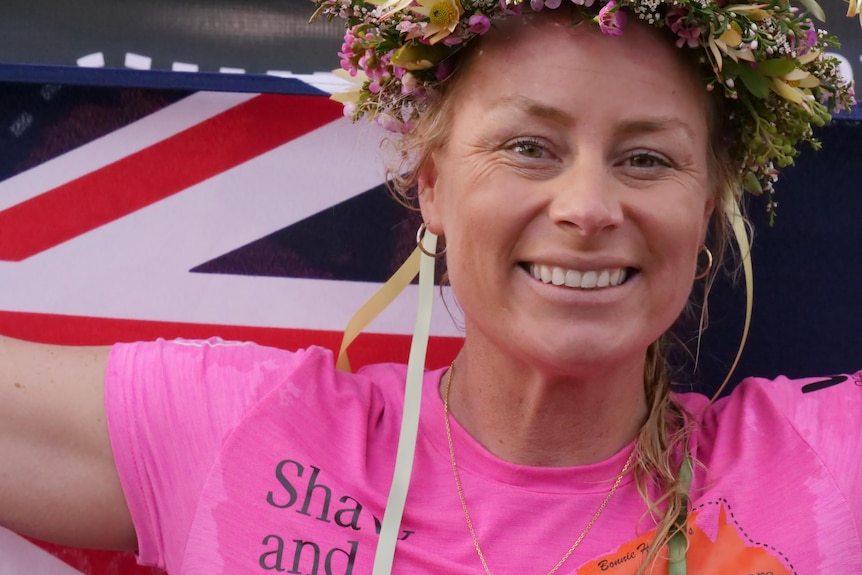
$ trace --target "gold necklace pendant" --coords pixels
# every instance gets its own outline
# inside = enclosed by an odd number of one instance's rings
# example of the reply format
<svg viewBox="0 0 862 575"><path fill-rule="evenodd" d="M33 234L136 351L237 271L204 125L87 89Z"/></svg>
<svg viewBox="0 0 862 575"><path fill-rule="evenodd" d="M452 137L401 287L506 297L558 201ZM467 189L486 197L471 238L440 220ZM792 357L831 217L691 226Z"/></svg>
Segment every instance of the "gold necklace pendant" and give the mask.
<svg viewBox="0 0 862 575"><path fill-rule="evenodd" d="M459 473L455 455L451 431L449 405L450 390L454 374L454 360L450 365L444 393L444 419L451 465L454 478L465 521L469 531L476 551L486 575L492 575L480 545L470 516ZM568 550L547 575L552 575L557 572L564 563L568 560L590 531L610 501L624 477L628 472L634 460L635 450L633 450L608 493L586 526Z"/></svg>

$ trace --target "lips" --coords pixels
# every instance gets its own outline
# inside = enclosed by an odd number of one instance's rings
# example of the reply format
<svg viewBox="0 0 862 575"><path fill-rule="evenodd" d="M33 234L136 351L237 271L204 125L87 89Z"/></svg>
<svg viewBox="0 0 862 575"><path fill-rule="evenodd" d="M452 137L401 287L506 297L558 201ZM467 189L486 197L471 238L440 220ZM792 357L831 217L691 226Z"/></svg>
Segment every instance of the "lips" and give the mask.
<svg viewBox="0 0 862 575"><path fill-rule="evenodd" d="M582 289L595 289L620 286L629 276L632 271L628 268L612 268L593 270L576 270L539 264L529 264L524 266L534 278L547 284Z"/></svg>

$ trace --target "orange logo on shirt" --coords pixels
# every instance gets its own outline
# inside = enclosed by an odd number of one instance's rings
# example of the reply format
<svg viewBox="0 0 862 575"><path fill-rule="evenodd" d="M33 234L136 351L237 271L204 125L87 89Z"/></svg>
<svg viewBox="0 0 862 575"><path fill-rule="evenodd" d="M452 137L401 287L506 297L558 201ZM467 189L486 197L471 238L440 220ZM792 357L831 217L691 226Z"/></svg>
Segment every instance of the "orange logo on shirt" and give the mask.
<svg viewBox="0 0 862 575"><path fill-rule="evenodd" d="M719 511L717 531L714 541L696 523L698 512L692 513L688 520L689 530L689 548L686 556L688 572L699 575L792 575L782 561L768 552L765 548L746 544L736 527L728 522L725 506L722 504ZM577 571L577 575L634 575L649 547L655 532L651 532L622 545L616 552L606 555L581 566ZM648 573L654 575L667 574L667 562L663 552Z"/></svg>

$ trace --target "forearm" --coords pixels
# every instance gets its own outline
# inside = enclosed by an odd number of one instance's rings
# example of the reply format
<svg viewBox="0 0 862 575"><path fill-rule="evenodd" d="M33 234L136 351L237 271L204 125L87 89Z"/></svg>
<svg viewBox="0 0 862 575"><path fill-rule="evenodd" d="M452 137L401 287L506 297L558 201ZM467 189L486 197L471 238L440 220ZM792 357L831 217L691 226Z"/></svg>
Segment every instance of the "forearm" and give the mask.
<svg viewBox="0 0 862 575"><path fill-rule="evenodd" d="M116 471L107 431L104 397L104 375L108 349L47 346L0 337L0 462L0 524L27 535L70 545L129 548L135 544Z"/></svg>

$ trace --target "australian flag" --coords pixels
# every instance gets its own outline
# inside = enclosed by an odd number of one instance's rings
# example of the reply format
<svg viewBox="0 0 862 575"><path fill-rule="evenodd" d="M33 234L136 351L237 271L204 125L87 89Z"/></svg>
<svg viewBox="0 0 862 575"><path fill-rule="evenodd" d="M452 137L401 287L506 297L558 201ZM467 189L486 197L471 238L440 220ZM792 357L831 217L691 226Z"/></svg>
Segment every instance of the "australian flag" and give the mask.
<svg viewBox="0 0 862 575"><path fill-rule="evenodd" d="M0 87L0 297L0 333L37 341L67 344L99 344L159 337L225 337L290 348L323 345L337 350L343 330L353 313L375 292L415 247L416 215L390 198L381 153L382 130L352 124L325 92L333 86L326 75L286 78L7 66ZM128 555L73 550L30 542L7 531L0 531L0 573L73 574L144 573ZM358 340L351 355L354 366L373 361L406 361L415 315L416 290L411 286ZM456 351L459 334L444 305L437 305L428 365L445 365Z"/></svg>

